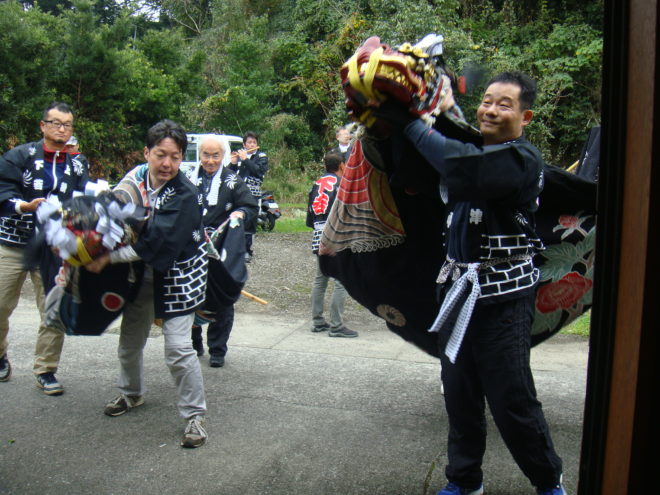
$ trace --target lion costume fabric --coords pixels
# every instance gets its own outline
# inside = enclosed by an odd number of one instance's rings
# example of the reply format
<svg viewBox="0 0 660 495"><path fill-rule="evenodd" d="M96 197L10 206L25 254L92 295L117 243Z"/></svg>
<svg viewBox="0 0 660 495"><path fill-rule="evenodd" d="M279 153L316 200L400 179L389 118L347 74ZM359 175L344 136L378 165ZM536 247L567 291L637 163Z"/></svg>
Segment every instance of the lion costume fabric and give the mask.
<svg viewBox="0 0 660 495"><path fill-rule="evenodd" d="M442 58L442 37L430 34L414 47L406 43L396 51L374 38L368 39L342 68L341 73L349 114L364 124L366 132L354 145L339 187L337 198L321 239L320 262L324 273L340 280L354 299L385 321L389 329L434 356L439 356L436 334L428 332L440 308L436 293L436 279L447 256L441 243L446 211L439 193L440 186L437 174L404 136L376 118L372 110L387 99L395 99L408 107L411 114L419 116L449 138L480 145L480 135L463 118L459 108L440 114L438 106L449 79ZM553 166L545 166L545 187L536 216L537 231L546 248L533 260L542 273L536 292L536 315L532 330L532 344L536 346L591 307L595 230L596 185Z"/></svg>
<svg viewBox="0 0 660 495"><path fill-rule="evenodd" d="M133 297L138 280L131 264L110 264L99 274L91 273L82 266L105 253L132 242L135 236L135 228L145 216L145 209L131 202L125 203L114 193L107 191L97 196L78 196L62 204L51 202L42 204L36 214L42 227L43 242L56 249L63 261L57 275L48 285L45 306L45 320L48 325L57 328L70 335L100 335L123 311L126 301Z"/></svg>

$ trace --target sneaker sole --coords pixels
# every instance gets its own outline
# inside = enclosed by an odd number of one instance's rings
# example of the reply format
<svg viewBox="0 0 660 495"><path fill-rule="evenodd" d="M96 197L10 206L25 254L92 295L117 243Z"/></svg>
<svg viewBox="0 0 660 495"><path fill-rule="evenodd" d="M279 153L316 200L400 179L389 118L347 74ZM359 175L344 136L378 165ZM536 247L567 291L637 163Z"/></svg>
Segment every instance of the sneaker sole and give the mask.
<svg viewBox="0 0 660 495"><path fill-rule="evenodd" d="M51 396L63 395L64 391L62 388L53 390L46 389L42 384L37 383L37 387L45 394Z"/></svg>
<svg viewBox="0 0 660 495"><path fill-rule="evenodd" d="M184 448L192 449L193 448L198 448L206 444L207 440L208 439L204 438L201 443L195 445L191 444L183 443L185 442L180 442L180 446Z"/></svg>
<svg viewBox="0 0 660 495"><path fill-rule="evenodd" d="M316 327L311 329L311 332L315 333L326 332L324 331L329 331L329 327L327 328L316 328Z"/></svg>
<svg viewBox="0 0 660 495"><path fill-rule="evenodd" d="M41 383L37 381L36 386L45 394L50 396L54 396L61 395L65 392L63 388L55 389L48 389L44 387Z"/></svg>
<svg viewBox="0 0 660 495"><path fill-rule="evenodd" d="M329 332L329 334L327 334L331 337L342 338L355 338L359 336L357 335L348 335L339 333L335 333Z"/></svg>
<svg viewBox="0 0 660 495"><path fill-rule="evenodd" d="M109 410L104 410L104 414L111 417L115 417L120 416L126 413L130 409L126 409L121 411L116 412L108 411Z"/></svg>

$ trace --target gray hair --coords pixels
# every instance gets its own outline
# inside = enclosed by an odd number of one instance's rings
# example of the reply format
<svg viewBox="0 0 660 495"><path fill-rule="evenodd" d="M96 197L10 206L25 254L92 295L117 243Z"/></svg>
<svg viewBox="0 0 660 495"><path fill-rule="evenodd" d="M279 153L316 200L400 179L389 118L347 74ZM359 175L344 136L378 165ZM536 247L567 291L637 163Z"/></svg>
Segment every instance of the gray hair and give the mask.
<svg viewBox="0 0 660 495"><path fill-rule="evenodd" d="M198 154L201 153L201 149L203 144L208 141L213 141L220 145L223 151L223 154L226 154L227 150L227 143L225 139L220 136L216 134L205 134L198 140L197 145Z"/></svg>
<svg viewBox="0 0 660 495"><path fill-rule="evenodd" d="M223 155L222 166L224 167L229 165L231 161L231 150L229 142L226 137L216 134L206 134L201 136L197 142L197 151L198 159L201 155L201 149L204 142L209 141L213 141L219 144L223 151Z"/></svg>

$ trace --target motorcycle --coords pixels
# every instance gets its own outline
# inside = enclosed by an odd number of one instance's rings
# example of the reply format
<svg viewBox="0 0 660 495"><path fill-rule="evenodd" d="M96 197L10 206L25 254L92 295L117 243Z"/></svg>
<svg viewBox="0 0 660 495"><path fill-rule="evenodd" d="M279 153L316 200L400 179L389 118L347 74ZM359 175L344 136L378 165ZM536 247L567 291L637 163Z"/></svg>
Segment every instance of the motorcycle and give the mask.
<svg viewBox="0 0 660 495"><path fill-rule="evenodd" d="M276 220L281 217L281 211L278 204L275 201L273 193L269 191L263 191L259 201L259 211L257 219L257 226L261 228L262 230L270 232L274 229Z"/></svg>

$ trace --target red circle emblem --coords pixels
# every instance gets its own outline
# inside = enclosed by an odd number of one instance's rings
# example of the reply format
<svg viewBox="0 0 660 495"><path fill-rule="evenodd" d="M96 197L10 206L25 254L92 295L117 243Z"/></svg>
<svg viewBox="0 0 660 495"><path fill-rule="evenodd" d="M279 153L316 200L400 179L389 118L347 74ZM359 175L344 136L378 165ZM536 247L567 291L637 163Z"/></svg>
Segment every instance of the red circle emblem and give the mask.
<svg viewBox="0 0 660 495"><path fill-rule="evenodd" d="M107 292L102 295L101 302L102 306L108 311L115 312L119 310L123 307L125 302L124 298L117 294L113 292Z"/></svg>

